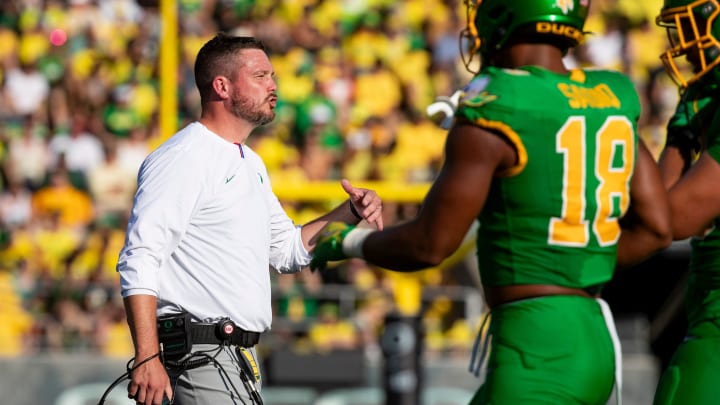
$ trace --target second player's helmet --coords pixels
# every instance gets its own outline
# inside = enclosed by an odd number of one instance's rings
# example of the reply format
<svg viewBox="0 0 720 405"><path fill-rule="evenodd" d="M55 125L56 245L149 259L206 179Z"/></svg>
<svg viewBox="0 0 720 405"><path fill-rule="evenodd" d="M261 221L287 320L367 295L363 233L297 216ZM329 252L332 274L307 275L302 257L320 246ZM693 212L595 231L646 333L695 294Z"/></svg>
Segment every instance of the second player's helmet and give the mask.
<svg viewBox="0 0 720 405"><path fill-rule="evenodd" d="M536 42L549 42L557 45L565 51L580 44L584 38L583 28L588 12L590 0L465 0L467 11L467 26L462 35L462 40L469 42L461 45L465 66L469 66L475 54L479 54L483 63L488 63L492 54L507 44L510 39L521 37Z"/></svg>
<svg viewBox="0 0 720 405"><path fill-rule="evenodd" d="M668 73L679 86L685 87L705 76L710 72L720 78L720 69L715 69L720 62L720 22L718 18L720 11L720 5L717 0L665 0L660 14L656 19L657 24L667 29L670 42L670 48L660 56ZM683 57L692 64L692 72L687 72L676 59Z"/></svg>

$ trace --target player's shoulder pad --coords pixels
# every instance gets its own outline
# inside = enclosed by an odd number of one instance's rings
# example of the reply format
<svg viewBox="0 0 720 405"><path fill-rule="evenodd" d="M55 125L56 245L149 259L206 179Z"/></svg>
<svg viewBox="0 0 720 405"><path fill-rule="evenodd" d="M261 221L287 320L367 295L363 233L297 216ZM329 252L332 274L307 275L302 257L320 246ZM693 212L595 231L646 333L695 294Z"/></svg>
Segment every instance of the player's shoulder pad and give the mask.
<svg viewBox="0 0 720 405"><path fill-rule="evenodd" d="M488 68L474 77L466 86L463 90L463 95L459 101L459 105L471 107L478 107L497 100L499 94L503 93L503 88L508 86L509 76L520 75L526 75L529 73L521 70Z"/></svg>

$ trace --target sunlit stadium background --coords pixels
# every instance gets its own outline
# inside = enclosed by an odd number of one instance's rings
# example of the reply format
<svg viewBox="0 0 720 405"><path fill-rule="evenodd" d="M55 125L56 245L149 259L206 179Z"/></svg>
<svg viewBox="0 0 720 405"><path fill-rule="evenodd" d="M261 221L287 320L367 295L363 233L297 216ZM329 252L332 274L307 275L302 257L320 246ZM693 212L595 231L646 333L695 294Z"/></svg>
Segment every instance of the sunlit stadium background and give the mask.
<svg viewBox="0 0 720 405"><path fill-rule="evenodd" d="M469 78L458 54L458 35L466 20L461 0L2 0L0 9L0 404L95 404L108 385L122 374L133 352L114 270L135 185L135 173L143 157L177 129L198 116L199 100L192 77L193 58L200 46L217 31L256 36L268 44L280 86L277 120L252 135L248 143L265 158L275 190L293 219L300 224L343 200L340 177L377 190L385 201L386 225L414 215L441 161L445 133L425 115L425 107L438 96L449 95ZM485 312L476 269L471 235L461 249L441 266L410 275L398 275L353 259L316 274L306 271L294 276L273 276L274 329L263 336L259 349L264 359L264 393L267 405L465 404L482 381L467 371L473 341ZM649 404L660 369L682 334L682 286L688 249L680 242L661 255L618 276L604 293L615 311L624 351L624 405ZM664 126L678 95L657 59L665 44L665 34L653 24L662 0L593 0L586 44L566 58L569 65L620 69L632 77L643 100L640 132L657 156L664 141ZM129 404L122 383L106 403ZM415 336L414 346L398 345L395 335Z"/></svg>

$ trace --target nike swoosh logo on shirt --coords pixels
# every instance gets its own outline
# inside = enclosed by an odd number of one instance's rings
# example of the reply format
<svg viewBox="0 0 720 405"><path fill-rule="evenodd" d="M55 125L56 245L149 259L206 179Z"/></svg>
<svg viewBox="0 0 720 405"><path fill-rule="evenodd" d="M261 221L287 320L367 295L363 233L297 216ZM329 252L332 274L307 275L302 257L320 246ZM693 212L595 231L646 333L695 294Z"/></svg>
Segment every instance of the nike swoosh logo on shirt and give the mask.
<svg viewBox="0 0 720 405"><path fill-rule="evenodd" d="M226 178L225 180L225 184L229 183L235 176L236 175L232 175L232 176Z"/></svg>

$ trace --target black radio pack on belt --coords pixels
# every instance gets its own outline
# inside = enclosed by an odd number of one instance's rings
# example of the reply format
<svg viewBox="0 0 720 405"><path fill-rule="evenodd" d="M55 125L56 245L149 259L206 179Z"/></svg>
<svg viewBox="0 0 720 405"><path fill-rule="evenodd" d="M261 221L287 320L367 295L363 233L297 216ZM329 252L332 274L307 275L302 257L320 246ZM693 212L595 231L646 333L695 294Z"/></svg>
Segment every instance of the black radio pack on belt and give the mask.
<svg viewBox="0 0 720 405"><path fill-rule="evenodd" d="M173 315L158 318L157 323L157 329L159 341L162 345L162 350L164 358L168 360L178 360L190 352L192 348L191 333L191 319L189 313L183 313L179 314Z"/></svg>
<svg viewBox="0 0 720 405"><path fill-rule="evenodd" d="M191 322L190 314L186 313L160 317L157 322L158 337L163 346L164 357L169 360L177 360L191 352L193 344L227 344L245 347L251 347L257 344L261 333L242 330L229 318L224 318L216 322L209 323L203 322Z"/></svg>

